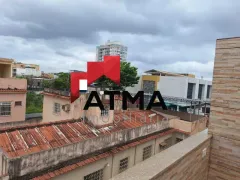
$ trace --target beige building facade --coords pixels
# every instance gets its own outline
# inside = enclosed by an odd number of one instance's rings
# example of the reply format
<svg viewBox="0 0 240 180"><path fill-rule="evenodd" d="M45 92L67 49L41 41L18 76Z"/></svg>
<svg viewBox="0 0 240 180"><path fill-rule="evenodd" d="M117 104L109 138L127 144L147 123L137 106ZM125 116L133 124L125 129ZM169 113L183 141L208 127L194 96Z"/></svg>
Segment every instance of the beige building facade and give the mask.
<svg viewBox="0 0 240 180"><path fill-rule="evenodd" d="M61 94L57 92L44 92L43 95L44 95L43 104L43 122L51 122L70 119L79 119L83 117L84 117L84 113L83 106L84 105L86 101L86 97L83 95L73 103L70 103L70 98L68 94L67 95Z"/></svg>
<svg viewBox="0 0 240 180"><path fill-rule="evenodd" d="M97 177L98 177L99 170L102 174L102 179L105 180L111 179L113 177L119 174L149 158L173 145L177 143L175 133L171 133L169 134L161 136L163 137L156 138L151 140L122 151L115 153L113 153L108 157L92 163L81 168L77 168L74 170L68 173L62 174L64 175L54 177L53 179L60 180L67 179L71 180L75 180L77 176L79 180L83 180L87 179L87 177L91 175ZM166 146L161 148L161 144ZM166 141L168 144L165 145Z"/></svg>
<svg viewBox="0 0 240 180"><path fill-rule="evenodd" d="M12 66L13 60L11 59L0 59L0 123L8 123L21 121L25 121L26 103L27 82L26 79L18 79L12 78Z"/></svg>
<svg viewBox="0 0 240 180"><path fill-rule="evenodd" d="M0 59L0 78L8 78L12 77L12 71L13 61L14 61L13 59L1 58Z"/></svg>
<svg viewBox="0 0 240 180"><path fill-rule="evenodd" d="M31 76L40 77L41 75L40 66L35 64L27 64L19 62L15 62L14 60L12 67L12 73L14 77L17 76Z"/></svg>

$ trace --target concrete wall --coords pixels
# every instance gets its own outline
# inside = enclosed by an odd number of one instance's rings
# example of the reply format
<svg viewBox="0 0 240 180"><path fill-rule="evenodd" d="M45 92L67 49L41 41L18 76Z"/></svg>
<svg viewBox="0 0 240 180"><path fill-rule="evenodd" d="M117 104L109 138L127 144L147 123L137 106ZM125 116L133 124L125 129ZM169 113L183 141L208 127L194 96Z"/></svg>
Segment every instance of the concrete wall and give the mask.
<svg viewBox="0 0 240 180"><path fill-rule="evenodd" d="M115 132L110 135L109 134L100 136L90 139L85 140L74 144L70 144L62 147L56 148L41 152L27 155L17 158L9 159L9 165L8 169L9 175L16 176L20 176L36 171L44 169L65 161L78 157L106 148L114 146L120 144L125 143L140 137L144 136L160 131L169 127L168 121L159 121L155 124L150 124L140 127L132 129L126 129L121 131Z"/></svg>
<svg viewBox="0 0 240 180"><path fill-rule="evenodd" d="M111 174L112 160L112 156L105 158L100 160L95 163L89 164L91 165L83 166L82 168L78 168L74 170L69 173L64 174L60 176L53 178L55 180L76 180L76 179L80 180L84 180L84 176L85 176L94 172L98 170L103 169L103 180L107 180L111 178Z"/></svg>
<svg viewBox="0 0 240 180"><path fill-rule="evenodd" d="M172 133L174 134L165 135L167 136L160 137L156 139L155 140L155 149L154 147L155 151L155 155L156 154L162 151L159 147L159 144L163 143L164 141L170 138L172 139L172 140L171 144L167 145L168 147L174 145L176 141L176 135L175 134L177 133Z"/></svg>
<svg viewBox="0 0 240 180"><path fill-rule="evenodd" d="M38 77L41 76L41 71L36 69L28 68L23 68L25 69L21 68L16 68L16 75L20 76L25 75L30 75Z"/></svg>
<svg viewBox="0 0 240 180"><path fill-rule="evenodd" d="M42 119L36 118L34 118L34 119L22 121L17 121L11 122L1 123L0 128L0 132L1 130L2 129L9 128L19 126L34 125L38 124L42 122Z"/></svg>
<svg viewBox="0 0 240 180"><path fill-rule="evenodd" d="M72 119L78 119L82 117L84 117L84 112L83 108L85 104L86 101L85 96L81 95L79 99L78 99L73 103L71 104L69 98L65 98L49 95L44 95L43 104L43 121L41 122L46 122L63 120ZM61 107L61 109L60 113L54 113L54 103L58 103L62 106L63 105L69 104L70 106L70 111L68 112L64 111Z"/></svg>
<svg viewBox="0 0 240 180"><path fill-rule="evenodd" d="M0 91L0 102L11 102L11 115L7 116L1 116L0 114L0 123L12 122L21 121L25 121L26 103L26 93L1 93ZM22 103L22 105L20 106L15 106L15 102L17 101L21 101Z"/></svg>
<svg viewBox="0 0 240 180"><path fill-rule="evenodd" d="M27 89L27 80L25 79L8 78L7 78L0 78L0 88L5 89L9 88L14 89L14 88L21 89Z"/></svg>
<svg viewBox="0 0 240 180"><path fill-rule="evenodd" d="M112 175L111 177L113 177L117 175L118 173L119 175L120 160L121 160L128 157L128 168L130 168L134 166L136 162L135 163L135 159L136 153L135 155L136 149L136 147L134 147L129 149L128 149L122 152L121 152L114 154L113 158Z"/></svg>
<svg viewBox="0 0 240 180"><path fill-rule="evenodd" d="M169 167L168 167L163 171L155 176L155 177L151 178L151 180L168 180L172 179L179 180L185 179L200 180L205 180L207 179L208 171L208 167L210 148L210 139L209 139L205 141L205 142L201 144L188 154L174 163ZM203 152L206 148L206 155L207 156L203 157Z"/></svg>
<svg viewBox="0 0 240 180"><path fill-rule="evenodd" d="M185 121L183 120L175 119L171 119L170 122L170 127L181 130L182 131L190 133L192 135L202 131L206 129L207 123L207 117L204 117L196 121L192 122Z"/></svg>
<svg viewBox="0 0 240 180"><path fill-rule="evenodd" d="M209 180L221 179L222 180L233 180L240 179L240 110L240 75L239 71L240 67L240 38L230 38L228 39L221 39L217 40L216 45L215 59L213 79L213 84L211 104L211 110L209 122L209 133L213 135L213 139L211 149L210 161Z"/></svg>
<svg viewBox="0 0 240 180"><path fill-rule="evenodd" d="M201 180L207 180L209 158L210 148L210 141L211 136L208 136L207 131L202 132L192 136L181 142L171 147L140 163L128 170L112 178L112 180L120 180L124 179L139 180L144 180L148 179L155 180Z"/></svg>
<svg viewBox="0 0 240 180"><path fill-rule="evenodd" d="M107 124L111 124L113 123L114 115L114 110L109 110L108 113L103 113L105 114L101 115L101 111L99 107L90 107L86 112L85 110L85 115L88 120L95 126L98 127L98 126L102 126ZM94 98L92 102L96 102L96 101Z"/></svg>
<svg viewBox="0 0 240 180"><path fill-rule="evenodd" d="M12 64L10 63L5 63L7 64L0 62L0 78L11 78L12 76Z"/></svg>
<svg viewBox="0 0 240 180"><path fill-rule="evenodd" d="M155 147L159 147L159 143L163 142L166 139L175 137L173 133L168 135L164 136L147 142L117 153L115 153L108 157L98 161L92 163L81 168L78 168L73 171L70 171L70 172L54 178L55 180L72 179L76 179L76 177L81 180L85 177L84 176L94 172L100 169L104 169L104 175L103 180L107 180L119 174L119 170L120 160L121 160L128 157L129 158L128 165L128 169L132 167L142 161L143 152L143 148L148 146L151 145L153 146L152 155L153 156L161 151L154 151ZM170 144L169 146L173 145L174 144Z"/></svg>
<svg viewBox="0 0 240 180"><path fill-rule="evenodd" d="M179 77L165 76L161 76L160 83L159 81L158 88L162 95L166 96L170 96L177 97L186 98L187 92L186 93L187 81L187 77Z"/></svg>
<svg viewBox="0 0 240 180"><path fill-rule="evenodd" d="M3 177L8 174L7 170L8 164L7 158L4 156L2 152L0 152L0 180L2 180L1 177Z"/></svg>
<svg viewBox="0 0 240 180"><path fill-rule="evenodd" d="M143 161L143 150L144 148L150 146L151 144L152 148L152 155L156 154L155 153L155 140L150 140L152 141L149 141L143 144L138 145L136 149L135 160L135 162L136 164Z"/></svg>
<svg viewBox="0 0 240 180"><path fill-rule="evenodd" d="M193 99L198 99L199 84L203 84L204 86L204 88L202 94L202 100L206 100L207 92L207 87L208 85L212 85L212 82L206 80L193 78L187 77L179 77L165 76L161 76L160 83L159 81L158 88L163 96L170 96L183 98L187 98L188 83L193 83L194 85Z"/></svg>

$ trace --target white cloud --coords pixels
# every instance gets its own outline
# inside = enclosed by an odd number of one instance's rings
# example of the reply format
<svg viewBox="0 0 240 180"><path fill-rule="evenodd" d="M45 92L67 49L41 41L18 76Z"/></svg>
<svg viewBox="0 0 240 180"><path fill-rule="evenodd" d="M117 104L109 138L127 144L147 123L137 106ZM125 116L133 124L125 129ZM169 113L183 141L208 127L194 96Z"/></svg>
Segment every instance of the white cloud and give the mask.
<svg viewBox="0 0 240 180"><path fill-rule="evenodd" d="M240 1L234 0L227 1L223 0L215 0L211 1L203 0L181 0L177 1L173 0L166 1L152 0L147 1L143 0L125 0L121 1L113 0L73 0L69 1L65 0L41 0L36 1L28 0L23 1L7 0L0 0L0 4L2 8L0 14L0 56L15 59L23 62L40 64L42 71L67 71L71 69L85 70L87 61L95 60L95 56L96 46L108 40L117 40L128 46L128 60L134 65L139 68L139 72L143 72L149 69L156 69L170 71L191 73L211 79L212 75L215 45L215 39L223 37L238 36L240 31L240 19L235 17L240 7Z"/></svg>

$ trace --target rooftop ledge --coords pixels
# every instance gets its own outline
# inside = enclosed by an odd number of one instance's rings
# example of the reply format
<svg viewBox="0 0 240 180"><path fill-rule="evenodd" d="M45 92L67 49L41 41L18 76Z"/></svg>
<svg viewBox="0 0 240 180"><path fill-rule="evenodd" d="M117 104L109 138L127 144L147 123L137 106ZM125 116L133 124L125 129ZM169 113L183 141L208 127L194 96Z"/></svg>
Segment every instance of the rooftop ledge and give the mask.
<svg viewBox="0 0 240 180"><path fill-rule="evenodd" d="M112 178L111 180L119 180L126 179L137 180L156 179L164 173L165 176L169 171L173 171L175 167L179 165L182 167L182 165L180 165L180 161L203 144L209 140L210 140L211 136L212 135L208 135L208 129L205 130L192 136L177 144L146 160L140 163L120 174ZM176 179L181 179L180 177ZM176 172L175 175L177 174Z"/></svg>

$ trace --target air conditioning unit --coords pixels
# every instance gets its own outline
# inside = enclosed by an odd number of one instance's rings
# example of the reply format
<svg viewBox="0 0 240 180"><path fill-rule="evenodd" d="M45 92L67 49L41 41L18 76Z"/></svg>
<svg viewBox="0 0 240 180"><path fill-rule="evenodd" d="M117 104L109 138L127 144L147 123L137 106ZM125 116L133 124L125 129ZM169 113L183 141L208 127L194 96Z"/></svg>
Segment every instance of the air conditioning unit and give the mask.
<svg viewBox="0 0 240 180"><path fill-rule="evenodd" d="M70 104L67 104L62 106L63 111L68 112L70 111Z"/></svg>

